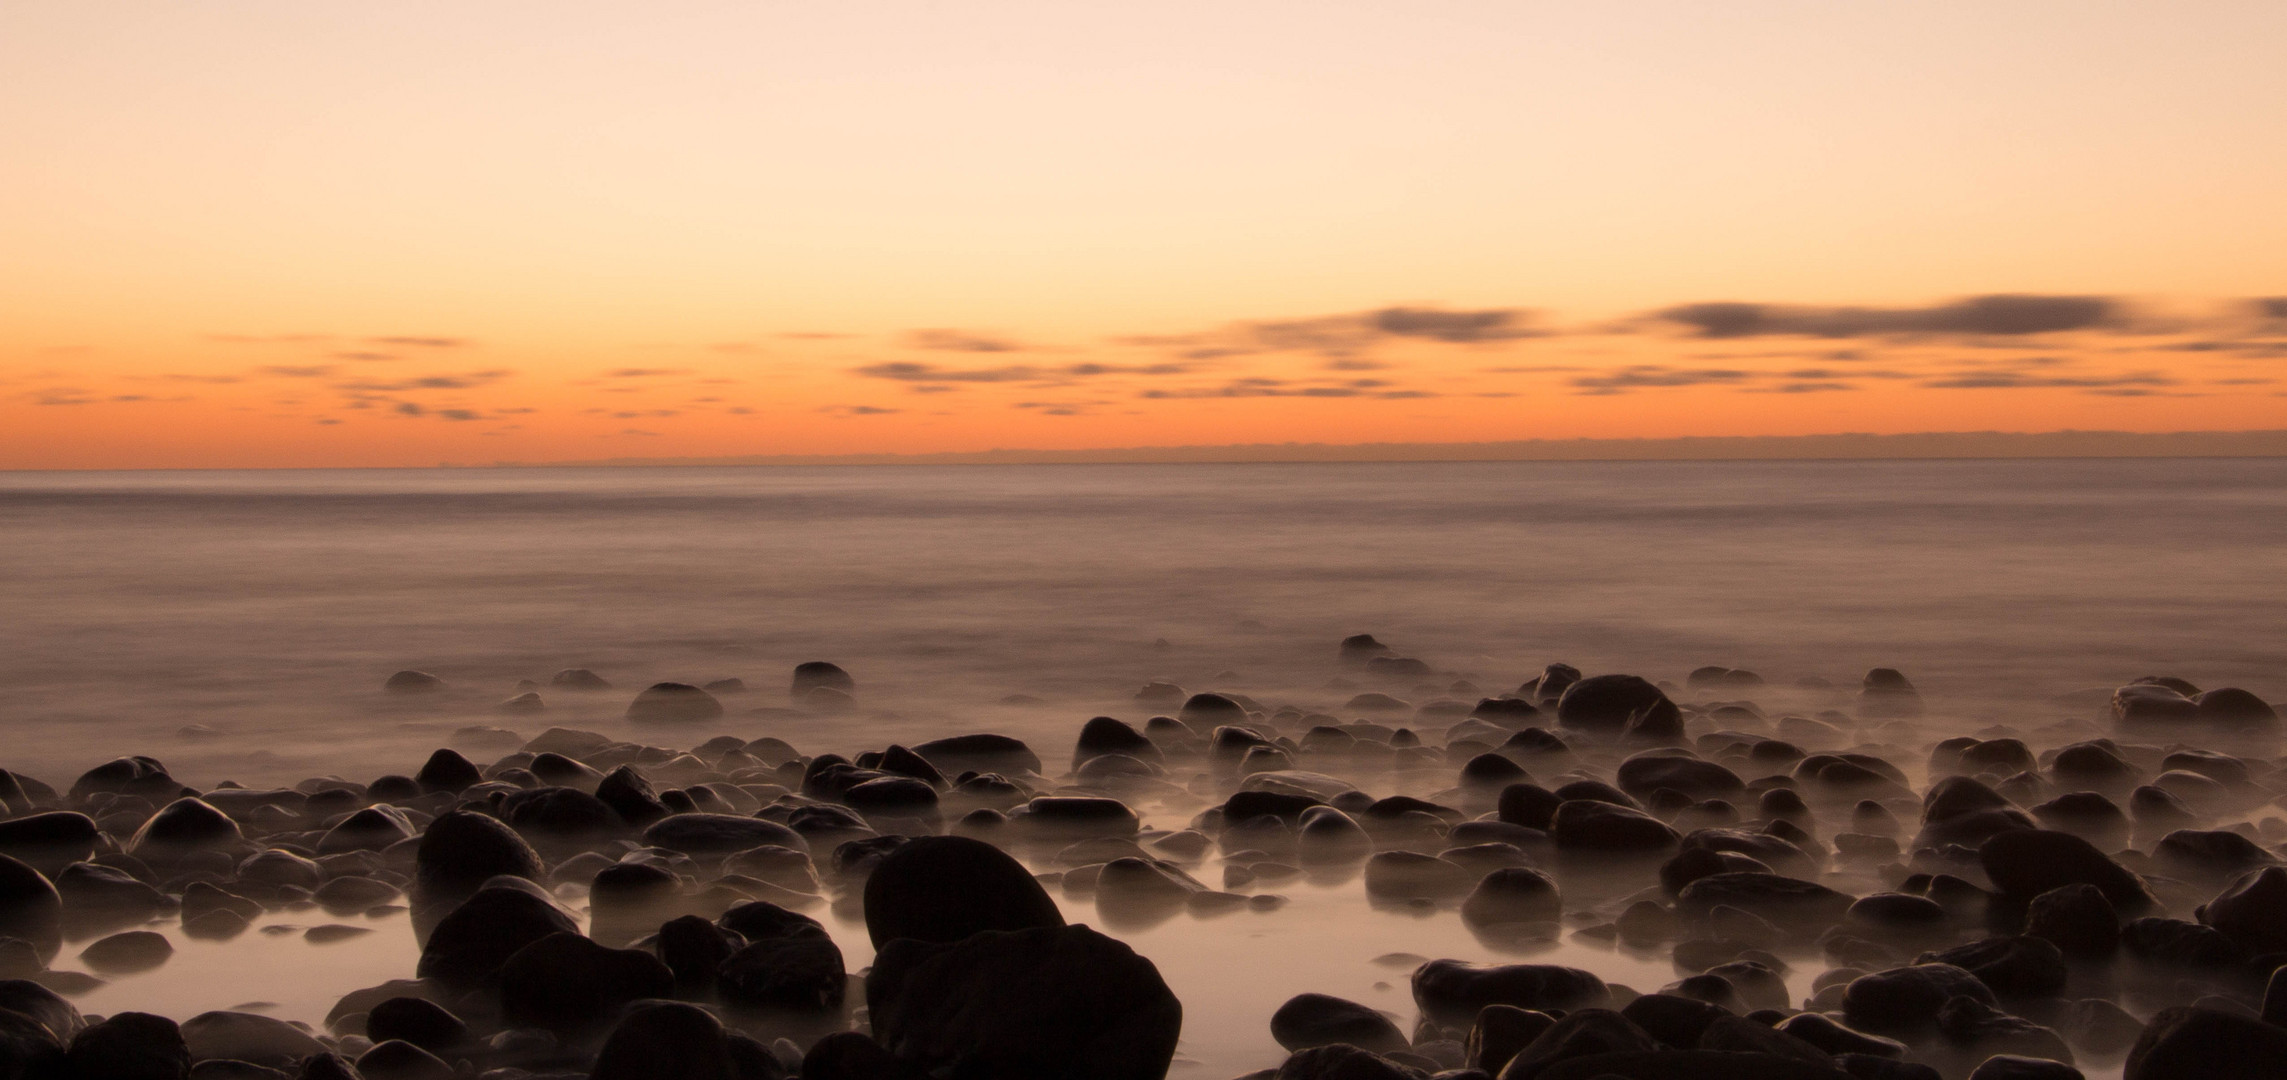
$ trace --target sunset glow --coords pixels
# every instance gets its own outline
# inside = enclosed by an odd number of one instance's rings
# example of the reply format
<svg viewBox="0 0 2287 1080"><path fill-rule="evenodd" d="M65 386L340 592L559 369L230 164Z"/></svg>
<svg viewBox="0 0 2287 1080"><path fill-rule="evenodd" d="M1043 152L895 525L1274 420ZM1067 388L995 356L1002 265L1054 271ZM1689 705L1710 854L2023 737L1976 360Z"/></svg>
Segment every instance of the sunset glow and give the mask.
<svg viewBox="0 0 2287 1080"><path fill-rule="evenodd" d="M962 450L1994 430L2220 431L2287 427L2287 219L2276 184L2287 171L2287 9L2275 4L1543 4L761 5L129 3L22 2L0 11L0 297L0 467L351 466Z"/></svg>

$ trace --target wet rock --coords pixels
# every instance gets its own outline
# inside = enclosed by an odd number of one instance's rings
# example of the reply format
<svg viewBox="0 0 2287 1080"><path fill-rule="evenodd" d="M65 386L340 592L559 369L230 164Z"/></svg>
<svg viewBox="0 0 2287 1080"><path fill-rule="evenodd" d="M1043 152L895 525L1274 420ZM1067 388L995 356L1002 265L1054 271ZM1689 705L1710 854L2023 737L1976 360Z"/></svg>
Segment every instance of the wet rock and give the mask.
<svg viewBox="0 0 2287 1080"><path fill-rule="evenodd" d="M727 1003L738 1007L786 1012L825 1013L841 1008L848 983L844 957L825 931L812 921L808 930L798 929L752 941L724 960L717 971L717 990Z"/></svg>
<svg viewBox="0 0 2287 1080"><path fill-rule="evenodd" d="M68 799L74 803L82 803L97 794L107 794L144 797L155 804L173 800L183 794L184 787L169 775L164 765L155 758L144 756L117 758L89 770L78 778L69 790Z"/></svg>
<svg viewBox="0 0 2287 1080"><path fill-rule="evenodd" d="M380 851L414 836L417 831L402 811L393 806L373 806L359 810L329 829L320 839L315 849L320 856L357 851Z"/></svg>
<svg viewBox="0 0 2287 1080"><path fill-rule="evenodd" d="M557 671L550 677L549 685L559 689L586 692L606 691L612 688L612 683L592 670L584 668L568 668Z"/></svg>
<svg viewBox="0 0 2287 1080"><path fill-rule="evenodd" d="M658 821L644 831L644 845L697 856L725 856L756 847L768 845L807 851L810 845L798 832L786 825L764 819L713 813L687 813L673 815Z"/></svg>
<svg viewBox="0 0 2287 1080"><path fill-rule="evenodd" d="M1677 895L1677 912L1688 920L1708 921L1718 907L1729 907L1757 915L1781 926L1823 927L1844 920L1853 902L1851 897L1816 883L1769 873L1729 872L1706 876L1687 884Z"/></svg>
<svg viewBox="0 0 2287 1080"><path fill-rule="evenodd" d="M2070 1063L2074 1057L2064 1040L2052 1030L2029 1020L2002 1012L1987 1003L1968 997L1956 997L1946 1002L1939 1012L1938 1028L1944 1039L1973 1061L1995 1054L2010 1054L2042 1058Z"/></svg>
<svg viewBox="0 0 2287 1080"><path fill-rule="evenodd" d="M1491 1076L1497 1075L1520 1050L1554 1025L1555 1018L1546 1013L1502 1005L1491 1005L1481 1010L1469 1031L1464 1045L1465 1065Z"/></svg>
<svg viewBox="0 0 2287 1080"><path fill-rule="evenodd" d="M1387 902L1403 902L1418 898L1436 901L1457 899L1469 893L1477 878L1458 864L1418 852L1395 850L1378 852L1366 861L1364 873L1365 887L1370 897Z"/></svg>
<svg viewBox="0 0 2287 1080"><path fill-rule="evenodd" d="M2066 1063L2042 1058L2003 1054L1990 1057L1970 1073L1969 1080L2086 1080L2080 1070Z"/></svg>
<svg viewBox="0 0 2287 1080"><path fill-rule="evenodd" d="M1347 814L1330 806L1315 806L1304 811L1297 832L1298 851L1305 862L1315 864L1344 864L1364 859L1373 851L1373 839L1358 822Z"/></svg>
<svg viewBox="0 0 2287 1080"><path fill-rule="evenodd" d="M1345 1044L1334 1044L1294 1052L1276 1071L1263 1073L1264 1080L1423 1080L1425 1074L1363 1049Z"/></svg>
<svg viewBox="0 0 2287 1080"><path fill-rule="evenodd" d="M2069 974L2063 955L2056 945L2038 937L2020 936L1987 939L1921 955L1916 964L1945 964L1967 970L2003 1000L2049 997L2063 990Z"/></svg>
<svg viewBox="0 0 2287 1080"><path fill-rule="evenodd" d="M1663 1048L1650 1034L1619 1013L1604 1008L1584 1008L1564 1016L1517 1053L1503 1071L1502 1076L1526 1080L1546 1074L1559 1063L1574 1059L1659 1051Z"/></svg>
<svg viewBox="0 0 2287 1080"><path fill-rule="evenodd" d="M659 682L645 689L632 700L625 713L625 719L633 723L656 724L693 724L709 722L721 718L724 710L719 700L699 687L680 682Z"/></svg>
<svg viewBox="0 0 2287 1080"><path fill-rule="evenodd" d="M423 833L417 849L414 898L417 906L449 907L470 895L483 884L499 876L513 876L538 881L543 871L541 859L528 843L503 822L487 816L464 811L452 811L437 817Z"/></svg>
<svg viewBox="0 0 2287 1080"><path fill-rule="evenodd" d="M668 997L675 988L674 976L659 958L639 950L607 948L575 932L550 934L516 951L498 968L499 999L502 1022L512 1027L545 1028L569 1039L598 1029L621 1008L639 999Z"/></svg>
<svg viewBox="0 0 2287 1080"><path fill-rule="evenodd" d="M1140 820L1133 809L1117 799L1070 796L1045 796L1030 800L1009 815L1010 821L1026 835L1036 839L1073 841L1098 836L1132 836L1140 830Z"/></svg>
<svg viewBox="0 0 2287 1080"><path fill-rule="evenodd" d="M121 1012L84 1029L71 1039L65 1058L65 1074L75 1080L183 1080L189 1073L192 1061L180 1028L173 1020L141 1012Z"/></svg>
<svg viewBox="0 0 2287 1080"><path fill-rule="evenodd" d="M2035 898L2029 906L2024 931L2026 935L2048 941L2067 956L2099 960L2112 955L2118 949L2121 927L2117 913L2100 889L2090 884L2072 884L2048 891Z"/></svg>
<svg viewBox="0 0 2287 1080"><path fill-rule="evenodd" d="M1092 758L1107 755L1125 755L1142 761L1155 762L1162 760L1162 753L1150 738L1124 722L1108 716L1099 716L1091 719L1083 726L1076 743L1072 764L1076 770Z"/></svg>
<svg viewBox="0 0 2287 1080"><path fill-rule="evenodd" d="M2154 905L2154 899L2139 878L2081 838L2068 833L2046 830L2022 830L2000 833L1986 840L1979 848L1979 863L2002 894L2023 903L2055 888L2073 884L2088 884L2096 887L2117 910L2125 914L2141 913Z"/></svg>
<svg viewBox="0 0 2287 1080"><path fill-rule="evenodd" d="M546 844L581 844L620 831L622 820L601 800L578 789L548 786L515 792L501 801L499 809L504 819L519 832Z"/></svg>
<svg viewBox="0 0 2287 1080"><path fill-rule="evenodd" d="M182 1022L179 1029L194 1063L218 1058L284 1068L312 1055L325 1053L327 1049L305 1030L284 1021L245 1012L215 1011L202 1013Z"/></svg>
<svg viewBox="0 0 2287 1080"><path fill-rule="evenodd" d="M405 1041L391 1040L379 1043L358 1057L356 1068L366 1080L450 1080L455 1075L452 1067L426 1050Z"/></svg>
<svg viewBox="0 0 2287 1080"><path fill-rule="evenodd" d="M864 913L869 936L877 948L898 937L936 943L953 943L985 930L1007 931L1060 927L1065 923L1053 900L1021 864L992 845L963 837L923 837L902 845L882 859L864 885Z"/></svg>
<svg viewBox="0 0 2287 1080"><path fill-rule="evenodd" d="M1855 928L1873 933L1911 935L1925 933L1946 924L1950 916L1942 906L1924 896L1900 893L1882 893L1860 898L1851 905L1846 914L1846 921Z"/></svg>
<svg viewBox="0 0 2287 1080"><path fill-rule="evenodd" d="M1869 719L1915 718L1923 714L1924 706L1918 691L1902 673L1892 668L1876 668L1870 670L1862 681L1858 714Z"/></svg>
<svg viewBox="0 0 2287 1080"><path fill-rule="evenodd" d="M365 1026L366 1036L377 1043L392 1040L404 1041L440 1055L451 1053L465 1044L469 1034L468 1026L463 1020L442 1006L423 998L411 996L396 996L378 1003L368 1011Z"/></svg>
<svg viewBox="0 0 2287 1080"><path fill-rule="evenodd" d="M46 877L22 862L0 854L0 935L24 940L32 945L43 962L52 959L60 949L62 934L62 903L56 889Z"/></svg>
<svg viewBox="0 0 2287 1080"><path fill-rule="evenodd" d="M382 688L385 692L406 695L433 693L447 688L446 680L429 673L410 669L395 672L386 678Z"/></svg>
<svg viewBox="0 0 2287 1080"><path fill-rule="evenodd" d="M2167 918L2148 917L2128 921L2121 929L2120 942L2122 950L2130 956L2151 963L2189 969L2220 970L2239 966L2249 957L2246 948L2226 934L2210 926Z"/></svg>
<svg viewBox="0 0 2287 1080"><path fill-rule="evenodd" d="M1478 965L1443 958L1431 961L1414 970L1411 987L1415 1002L1424 1017L1449 1027L1466 1027L1485 1006L1499 1004L1555 1013L1607 1003L1611 994L1601 979L1582 969L1546 964Z"/></svg>
<svg viewBox="0 0 2287 1080"><path fill-rule="evenodd" d="M1790 1017L1779 1025L1779 1029L1832 1055L1855 1054L1894 1059L1904 1057L1906 1046L1898 1041L1853 1030L1838 1023L1824 1013L1804 1012Z"/></svg>
<svg viewBox="0 0 2287 1080"><path fill-rule="evenodd" d="M2201 1080L2256 1080L2287 1075L2287 1031L2247 1017L2205 1008L2175 1007L2156 1014L2130 1052L2123 1073L2124 1080L2175 1080L2180 1077Z"/></svg>
<svg viewBox="0 0 2287 1080"><path fill-rule="evenodd" d="M541 889L521 877L499 877L479 889L436 924L422 952L417 969L419 977L459 987L473 987L493 982L509 958L526 946L556 933L579 934L578 924Z"/></svg>
<svg viewBox="0 0 2287 1080"><path fill-rule="evenodd" d="M1561 893L1555 880L1539 870L1519 866L1494 870L1481 878L1462 904L1461 913L1466 922L1478 925L1551 922L1561 918L1563 906Z"/></svg>
<svg viewBox="0 0 2287 1080"><path fill-rule="evenodd" d="M796 665L790 685L790 695L798 699L811 689L821 687L847 693L854 693L857 688L853 677L839 665L824 661L810 661Z"/></svg>
<svg viewBox="0 0 2287 1080"><path fill-rule="evenodd" d="M67 865L91 858L99 842L99 831L95 822L84 814L68 811L51 811L0 822L0 853L14 858L52 878Z"/></svg>
<svg viewBox="0 0 2287 1080"><path fill-rule="evenodd" d="M2220 931L2252 952L2287 952L2287 868L2271 866L2242 877L2196 911L2200 921Z"/></svg>
<svg viewBox="0 0 2287 1080"><path fill-rule="evenodd" d="M129 931L108 936L93 943L81 952L80 958L90 969L105 975L130 974L154 969L165 963L173 955L173 948L164 935L149 931Z"/></svg>
<svg viewBox="0 0 2287 1080"><path fill-rule="evenodd" d="M1552 816L1549 830L1559 848L1581 851L1628 852L1655 852L1673 848L1680 838L1674 829L1658 820L1631 808L1594 800L1572 799L1561 803Z"/></svg>
<svg viewBox="0 0 2287 1080"><path fill-rule="evenodd" d="M998 734L981 733L947 737L918 744L911 749L944 775L952 776L971 771L1009 774L1038 773L1043 765L1037 755L1021 740Z"/></svg>
<svg viewBox="0 0 2287 1080"><path fill-rule="evenodd" d="M1340 1043L1380 1054L1409 1050L1408 1040L1386 1016L1366 1006L1325 994L1307 993L1290 998L1271 1016L1270 1027L1274 1039L1289 1052Z"/></svg>
<svg viewBox="0 0 2287 1080"><path fill-rule="evenodd" d="M1967 997L1989 1005L1995 1001L1993 991L1968 971L1948 964L1919 964L1867 974L1851 981L1843 994L1844 1021L1852 1028L1883 1035L1893 1035L1910 1040L1935 1027L1940 1010L1954 997Z"/></svg>
<svg viewBox="0 0 2287 1080"><path fill-rule="evenodd" d="M621 765L600 780L595 790L596 797L632 826L643 827L667 816L669 812L648 779L631 765Z"/></svg>
<svg viewBox="0 0 2287 1080"><path fill-rule="evenodd" d="M1727 1009L1700 999L1669 992L1644 994L1627 1003L1619 1013L1665 1047L1687 1049L1697 1046L1703 1033L1720 1018L1732 1014Z"/></svg>
<svg viewBox="0 0 2287 1080"><path fill-rule="evenodd" d="M1196 693L1186 700L1178 712L1177 720L1197 733L1208 733L1219 726L1244 724L1247 718L1245 709L1229 696L1213 693Z"/></svg>
<svg viewBox="0 0 2287 1080"><path fill-rule="evenodd" d="M806 1080L930 1080L928 1074L892 1056L868 1036L857 1031L832 1033L812 1044L800 1063L799 1076Z"/></svg>
<svg viewBox="0 0 2287 1080"><path fill-rule="evenodd" d="M2205 721L2269 727L2277 724L2278 717L2274 708L2251 692L2242 689L2229 687L2208 690L2193 697L2199 718Z"/></svg>
<svg viewBox="0 0 2287 1080"><path fill-rule="evenodd" d="M1181 1026L1182 1008L1152 965L1123 944L1082 926L987 932L947 945L897 938L880 949L865 991L877 1040L894 1055L918 1067L953 1074L1012 1078L1086 1076L1115 1080L1160 1080L1170 1065Z"/></svg>
<svg viewBox="0 0 2287 1080"><path fill-rule="evenodd" d="M167 898L159 890L114 867L79 862L66 868L55 880L55 888L62 902L64 928L75 937L146 923L169 909Z"/></svg>
<svg viewBox="0 0 2287 1080"><path fill-rule="evenodd" d="M1747 788L1737 774L1725 766L1672 751L1655 751L1632 756L1618 767L1617 786L1640 800L1663 788L1677 791L1696 799L1728 798L1742 795Z"/></svg>
<svg viewBox="0 0 2287 1080"><path fill-rule="evenodd" d="M1601 675L1579 680L1564 690L1557 704L1557 717L1560 727L1612 736L1636 732L1663 737L1682 735L1681 712L1655 684L1634 675Z"/></svg>
<svg viewBox="0 0 2287 1080"><path fill-rule="evenodd" d="M663 1003L633 1008L615 1027L596 1056L590 1080L741 1080L731 1057L729 1038L721 1023L704 1009L684 1003Z"/></svg>

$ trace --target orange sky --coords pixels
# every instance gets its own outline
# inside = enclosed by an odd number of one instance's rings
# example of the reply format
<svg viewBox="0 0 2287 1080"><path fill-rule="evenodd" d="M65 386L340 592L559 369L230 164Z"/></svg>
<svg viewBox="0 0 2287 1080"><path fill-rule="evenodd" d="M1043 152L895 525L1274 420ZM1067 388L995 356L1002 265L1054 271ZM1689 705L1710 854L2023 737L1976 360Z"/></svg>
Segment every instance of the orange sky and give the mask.
<svg viewBox="0 0 2287 1080"><path fill-rule="evenodd" d="M598 3L23 2L0 15L0 467L297 466L1278 442L1357 442L2001 429L2216 430L2287 427L2287 268L2287 75L2270 46L2287 38L2287 8L2268 2L1838 5L1826 2L1430 3L674 5L665 12Z"/></svg>

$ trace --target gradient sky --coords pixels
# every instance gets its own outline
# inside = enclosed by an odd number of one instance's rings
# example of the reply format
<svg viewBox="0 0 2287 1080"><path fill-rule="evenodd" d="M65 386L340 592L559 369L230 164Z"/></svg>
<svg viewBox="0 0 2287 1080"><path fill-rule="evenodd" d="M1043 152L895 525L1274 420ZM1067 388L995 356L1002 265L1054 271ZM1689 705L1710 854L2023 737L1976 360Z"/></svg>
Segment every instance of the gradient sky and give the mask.
<svg viewBox="0 0 2287 1080"><path fill-rule="evenodd" d="M379 465L752 454L1999 429L2222 430L2287 427L2286 4L2057 2L1169 3L612 3L8 0L0 25L0 467Z"/></svg>

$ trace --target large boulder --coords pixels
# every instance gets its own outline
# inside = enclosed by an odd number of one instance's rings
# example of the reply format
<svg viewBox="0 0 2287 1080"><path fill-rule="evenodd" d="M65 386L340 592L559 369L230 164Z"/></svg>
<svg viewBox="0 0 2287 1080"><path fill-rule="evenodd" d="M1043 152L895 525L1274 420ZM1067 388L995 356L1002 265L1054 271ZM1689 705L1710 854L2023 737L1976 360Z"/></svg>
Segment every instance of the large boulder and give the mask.
<svg viewBox="0 0 2287 1080"><path fill-rule="evenodd" d="M659 682L639 693L626 710L625 718L631 722L650 724L692 724L709 722L720 718L725 711L719 700L699 687L679 682Z"/></svg>
<svg viewBox="0 0 2287 1080"><path fill-rule="evenodd" d="M2122 1080L2268 1080L2287 1075L2287 1031L2250 1017L2199 1007L2169 1007L2154 1016L2128 1055Z"/></svg>
<svg viewBox="0 0 2287 1080"><path fill-rule="evenodd" d="M419 977L467 989L495 982L508 960L523 948L556 933L579 935L578 923L537 886L522 878L504 876L487 883L438 922L427 940L416 969Z"/></svg>
<svg viewBox="0 0 2287 1080"><path fill-rule="evenodd" d="M658 957L640 950L607 948L577 933L555 933L528 944L508 957L498 971L501 1019L509 1027L542 1028L573 1039L599 1029L619 1009L637 1000L669 997L675 988L675 977Z"/></svg>
<svg viewBox="0 0 2287 1080"><path fill-rule="evenodd" d="M1365 1005L1325 994L1307 993L1291 998L1274 1012L1269 1023L1273 1038L1289 1052L1343 1043L1379 1054L1409 1050L1410 1043L1387 1016Z"/></svg>
<svg viewBox="0 0 2287 1080"><path fill-rule="evenodd" d="M224 1059L280 1068L288 1067L311 1056L326 1053L326 1047L304 1029L282 1020L238 1011L210 1011L181 1022L180 1031L193 1062Z"/></svg>
<svg viewBox="0 0 2287 1080"><path fill-rule="evenodd" d="M31 944L43 962L51 960L60 949L62 938L62 902L57 890L47 877L24 863L0 854L0 936L21 939Z"/></svg>
<svg viewBox="0 0 2287 1080"><path fill-rule="evenodd" d="M1979 846L1979 862L1994 885L2006 897L2025 904L2044 893L2066 885L2085 884L2095 886L2118 911L2125 915L2141 914L2156 903L2143 881L2085 840L2070 833L2048 830L2015 830L1995 834Z"/></svg>
<svg viewBox="0 0 2287 1080"><path fill-rule="evenodd" d="M1557 703L1557 722L1563 728L1612 736L1634 733L1665 736L1682 734L1681 712L1659 687L1639 676L1614 674L1583 678L1566 688Z"/></svg>
<svg viewBox="0 0 2287 1080"><path fill-rule="evenodd" d="M1928 963L1879 971L1856 978L1846 985L1843 996L1844 1020L1853 1029L1910 1039L1934 1029L1941 1011L1952 998L1965 997L1990 1005L1995 1001L1994 992L1969 971L1949 964Z"/></svg>
<svg viewBox="0 0 2287 1080"><path fill-rule="evenodd" d="M1673 849L1680 838L1672 827L1635 809L1592 799L1570 799L1558 805L1551 819L1550 831L1558 847L1569 851L1602 852L1653 853Z"/></svg>
<svg viewBox="0 0 2287 1080"><path fill-rule="evenodd" d="M673 815L655 822L643 834L643 844L696 856L711 856L719 858L769 844L807 852L810 844L796 830L778 822L757 818L715 813L686 813Z"/></svg>
<svg viewBox="0 0 2287 1080"><path fill-rule="evenodd" d="M139 796L157 803L169 801L185 793L182 785L171 777L162 763L148 755L118 758L89 770L77 779L69 790L68 798L74 803L79 803L96 794Z"/></svg>
<svg viewBox="0 0 2287 1080"><path fill-rule="evenodd" d="M729 1036L718 1019L698 1006L677 1002L644 1005L631 1010L613 1030L596 1056L590 1080L743 1080L732 1059Z"/></svg>
<svg viewBox="0 0 2287 1080"><path fill-rule="evenodd" d="M50 811L0 822L0 854L12 857L38 870L51 878L65 866L90 858L98 846L100 831L95 822L84 814L68 811Z"/></svg>
<svg viewBox="0 0 2287 1080"><path fill-rule="evenodd" d="M2243 876L2198 910L2197 916L2202 923L2212 926L2252 952L2261 953L2287 952L2287 868L2272 866Z"/></svg>
<svg viewBox="0 0 2287 1080"><path fill-rule="evenodd" d="M1064 918L1044 889L1020 863L993 845L962 836L921 837L902 845L881 860L867 880L863 896L867 931L877 949L898 937L936 943L952 943L986 930L1011 931L1064 926Z"/></svg>
<svg viewBox="0 0 2287 1080"><path fill-rule="evenodd" d="M1081 925L1004 932L990 930L949 945L896 938L879 951L865 990L876 1039L897 1058L942 1075L992 1077L998 1080L1062 1080L1084 1076L1108 1080L1163 1080L1181 1034L1182 1008L1153 965L1123 944Z"/></svg>
<svg viewBox="0 0 2287 1080"><path fill-rule="evenodd" d="M910 749L945 776L954 776L971 771L1007 774L1040 772L1042 765L1040 759L1025 743L1012 737L989 733L978 733L946 737L918 744Z"/></svg>
<svg viewBox="0 0 2287 1080"><path fill-rule="evenodd" d="M189 1051L179 1026L171 1019L140 1012L121 1012L82 1030L72 1039L65 1060L68 1074L75 1080L101 1078L108 1080L184 1080L192 1068Z"/></svg>
<svg viewBox="0 0 2287 1080"><path fill-rule="evenodd" d="M1594 974L1581 969L1547 964L1479 965L1449 958L1426 962L1414 971L1411 981L1412 995L1423 1018L1448 1026L1465 1029L1486 1006L1498 1004L1539 1011L1560 1012L1603 1005L1611 999L1608 986Z"/></svg>
<svg viewBox="0 0 2287 1080"><path fill-rule="evenodd" d="M505 823L489 816L463 811L451 811L436 818L423 833L416 854L414 898L416 905L450 907L495 877L512 876L538 881L544 872L541 859L531 846Z"/></svg>
<svg viewBox="0 0 2287 1080"><path fill-rule="evenodd" d="M1819 884L1776 874L1753 872L1724 872L1698 878L1679 890L1676 908L1685 918L1703 922L1711 918L1717 907L1729 907L1754 914L1782 927L1806 927L1822 929L1845 919L1854 898Z"/></svg>

